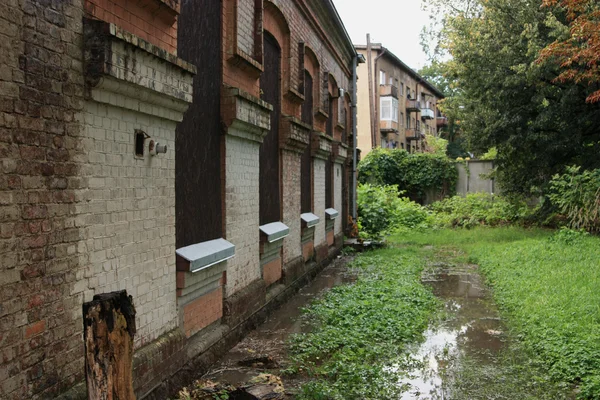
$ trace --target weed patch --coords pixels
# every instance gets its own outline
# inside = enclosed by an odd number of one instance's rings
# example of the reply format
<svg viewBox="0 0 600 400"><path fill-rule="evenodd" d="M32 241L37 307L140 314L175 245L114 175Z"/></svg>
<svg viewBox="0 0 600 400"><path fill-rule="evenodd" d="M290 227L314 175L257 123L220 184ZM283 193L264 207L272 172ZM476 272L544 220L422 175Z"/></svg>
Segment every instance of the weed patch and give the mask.
<svg viewBox="0 0 600 400"><path fill-rule="evenodd" d="M384 249L360 255L351 266L359 270L359 277L353 285L336 287L306 310L306 317L313 329L310 333L294 335L291 341L292 368L289 372L304 372L315 379L303 387L298 399L372 399L397 398L403 389L397 385L398 378L394 368L406 352L407 345L420 339L436 307L437 302L432 293L420 283L420 275L423 265L422 260L416 252L409 249Z"/></svg>
<svg viewBox="0 0 600 400"><path fill-rule="evenodd" d="M425 232L416 232L408 237L398 236L392 239L400 242L431 245L441 249L459 248L464 261L479 264L480 270L492 288L494 297L514 335L519 339L519 344L533 362L547 371L551 380L559 386L575 385L579 387L579 399L600 399L600 291L600 238L574 231L527 230L513 227L505 228L480 228L472 230L444 230Z"/></svg>

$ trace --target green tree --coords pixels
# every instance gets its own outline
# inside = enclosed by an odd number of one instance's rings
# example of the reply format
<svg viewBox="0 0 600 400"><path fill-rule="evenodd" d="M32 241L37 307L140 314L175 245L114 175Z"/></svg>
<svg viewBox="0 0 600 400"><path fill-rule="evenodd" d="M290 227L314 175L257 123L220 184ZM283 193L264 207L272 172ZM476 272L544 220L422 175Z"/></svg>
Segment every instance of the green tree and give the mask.
<svg viewBox="0 0 600 400"><path fill-rule="evenodd" d="M438 102L439 109L448 120L448 124L439 130L439 136L449 142L446 151L446 155L452 159L468 156L465 139L460 135L461 129L460 123L462 111L462 93L452 78L450 65L453 61L440 61L434 58L430 64L422 68L418 73L432 83L444 94L445 98Z"/></svg>
<svg viewBox="0 0 600 400"><path fill-rule="evenodd" d="M456 11L445 17L439 34L440 46L453 57L447 64L447 76L455 81L460 90L461 122L461 134L467 138L471 150L480 154L495 146L497 150L498 181L506 192L530 195L544 193L552 176L562 171L566 165L581 165L585 170L600 167L600 104L585 103L589 90L586 85L555 80L560 73L559 65L551 60L537 61L542 50L555 41L558 35L567 25L566 16L561 11L541 7L543 0L480 0L475 12ZM453 0L429 0L433 3L453 4Z"/></svg>

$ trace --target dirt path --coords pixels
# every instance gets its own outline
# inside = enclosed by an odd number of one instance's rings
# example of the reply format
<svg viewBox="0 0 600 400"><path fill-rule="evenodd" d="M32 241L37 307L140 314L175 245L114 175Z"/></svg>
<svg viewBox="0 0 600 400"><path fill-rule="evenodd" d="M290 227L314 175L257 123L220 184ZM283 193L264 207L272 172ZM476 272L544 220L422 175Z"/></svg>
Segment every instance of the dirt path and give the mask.
<svg viewBox="0 0 600 400"><path fill-rule="evenodd" d="M303 288L289 301L271 315L265 323L260 326L239 343L202 378L225 383L238 387L261 373L267 373L277 375L282 378L286 398L293 398L293 393L304 380L301 376L290 377L279 372L287 367L286 352L286 341L291 334L303 332L302 313L302 308L306 306L314 299L333 287L354 281L355 277L350 273L346 267L350 257L340 257L327 267L308 285Z"/></svg>

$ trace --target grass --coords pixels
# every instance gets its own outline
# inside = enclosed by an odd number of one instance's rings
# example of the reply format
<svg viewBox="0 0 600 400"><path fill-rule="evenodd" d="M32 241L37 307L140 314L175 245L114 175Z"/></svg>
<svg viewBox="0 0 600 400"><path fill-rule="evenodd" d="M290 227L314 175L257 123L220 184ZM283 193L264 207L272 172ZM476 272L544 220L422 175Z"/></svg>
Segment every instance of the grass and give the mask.
<svg viewBox="0 0 600 400"><path fill-rule="evenodd" d="M414 249L383 249L360 255L351 266L359 271L358 279L353 285L336 287L309 308L306 317L313 328L310 333L297 335L292 338L291 351L293 366L289 372L304 372L314 379L303 387L297 398L302 399L373 399L398 398L401 388L396 384L397 376L390 367L397 364L407 350L407 345L420 339L437 307L437 302L432 293L420 283L420 276L424 261Z"/></svg>
<svg viewBox="0 0 600 400"><path fill-rule="evenodd" d="M419 281L425 264L434 257L450 259L455 263L478 264L514 340L514 344L502 357L503 371L479 369L466 363L453 372L457 398L489 399L495 398L552 399L566 398L564 393L574 387L579 399L600 399L600 238L567 231L557 233L551 230L498 227L473 229L409 230L390 238L395 247L363 254L353 264L361 273L355 285L335 288L307 310L307 318L313 327L312 333L294 336L291 349L293 364L290 372L300 372L313 378L312 382L303 387L298 399L371 399L398 398L401 391L391 365L397 365L406 353L408 344L417 342L433 316L437 315L435 297Z"/></svg>
<svg viewBox="0 0 600 400"><path fill-rule="evenodd" d="M408 235L398 235L392 240L407 244L433 245L437 248L451 247L462 250L465 261L479 264L481 271L492 288L494 297L510 327L533 362L543 367L554 381L562 385L573 384L579 387L579 399L600 399L600 238L566 231L557 233L541 230L527 230L519 228L490 228L469 230L446 230L422 232L413 232Z"/></svg>

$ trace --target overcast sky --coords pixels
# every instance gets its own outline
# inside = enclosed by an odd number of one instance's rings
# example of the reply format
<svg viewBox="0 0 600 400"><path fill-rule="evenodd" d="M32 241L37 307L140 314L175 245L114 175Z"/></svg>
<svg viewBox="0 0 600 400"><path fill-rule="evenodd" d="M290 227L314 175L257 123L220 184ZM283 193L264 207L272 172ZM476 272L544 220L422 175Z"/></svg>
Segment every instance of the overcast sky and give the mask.
<svg viewBox="0 0 600 400"><path fill-rule="evenodd" d="M371 33L371 42L380 42L413 69L417 70L426 64L426 56L422 50L420 43L420 34L423 26L428 25L428 14L421 10L421 0L333 0L335 5L354 44L366 44L366 34Z"/></svg>

